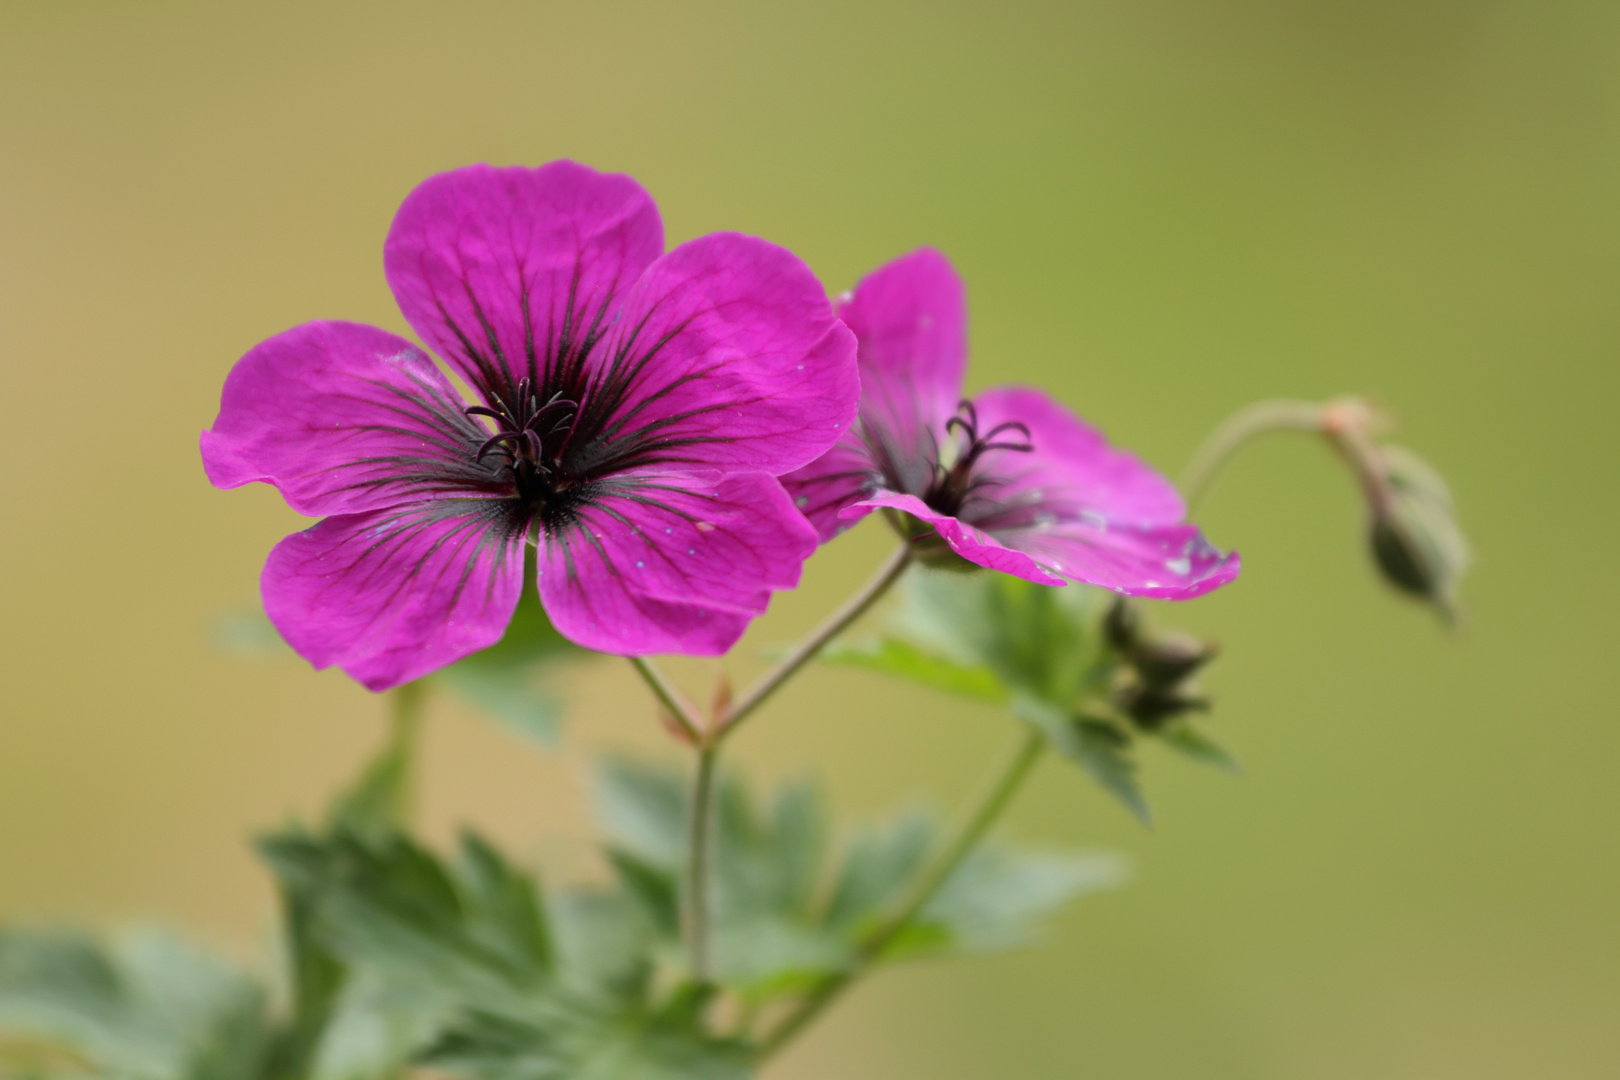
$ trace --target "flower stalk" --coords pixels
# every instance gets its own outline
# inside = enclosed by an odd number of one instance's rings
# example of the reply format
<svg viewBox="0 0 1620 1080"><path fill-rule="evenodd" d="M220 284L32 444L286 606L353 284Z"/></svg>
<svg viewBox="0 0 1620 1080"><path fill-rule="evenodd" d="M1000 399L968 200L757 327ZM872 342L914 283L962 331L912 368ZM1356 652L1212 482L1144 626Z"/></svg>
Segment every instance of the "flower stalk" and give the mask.
<svg viewBox="0 0 1620 1080"><path fill-rule="evenodd" d="M902 544L863 588L815 629L786 657L756 683L719 721L716 740L724 738L745 720L846 628L868 610L901 576L914 559L910 544Z"/></svg>
<svg viewBox="0 0 1620 1080"><path fill-rule="evenodd" d="M1046 736L1032 728L987 790L974 812L965 820L952 840L941 850L927 869L917 878L898 909L861 941L855 963L847 970L822 981L784 1019L761 1040L758 1054L761 1062L773 1055L823 1012L850 985L881 955L937 894L1008 807L1038 763L1046 747Z"/></svg>

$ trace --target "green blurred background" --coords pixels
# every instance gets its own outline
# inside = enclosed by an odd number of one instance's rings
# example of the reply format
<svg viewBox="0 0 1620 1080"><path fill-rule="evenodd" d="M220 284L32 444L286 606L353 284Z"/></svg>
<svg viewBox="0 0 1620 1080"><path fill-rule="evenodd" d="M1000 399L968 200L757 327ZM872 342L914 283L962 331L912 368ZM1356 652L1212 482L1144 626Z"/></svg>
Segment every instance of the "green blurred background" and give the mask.
<svg viewBox="0 0 1620 1080"><path fill-rule="evenodd" d="M253 603L262 555L298 521L268 488L220 494L206 486L195 449L230 363L261 338L309 318L343 317L404 329L382 278L381 244L396 204L426 174L474 161L537 164L563 155L637 176L660 201L672 242L716 228L745 229L793 247L838 291L874 265L924 242L944 248L971 288L975 383L1037 381L1172 474L1214 421L1254 397L1367 391L1399 414L1405 440L1447 472L1480 555L1460 636L1377 587L1359 542L1360 512L1348 480L1318 446L1279 437L1240 459L1201 515L1214 538L1245 553L1245 577L1215 597L1155 615L1221 638L1215 729L1248 765L1237 781L1153 754L1145 776L1161 822L1149 833L1061 764L1048 763L1008 824L1022 838L1090 842L1130 852L1139 874L1130 888L1079 904L1041 950L882 974L771 1070L772 1078L1593 1078L1620 1076L1620 812L1613 676L1617 347L1620 341L1620 12L1612 2L1109 0L1047 5L378 3L98 4L6 2L0 9L0 521L0 918L181 922L243 955L263 955L273 904L244 841L251 831L315 810L380 735L381 703L337 674L224 655L209 640L217 615ZM1003 717L854 672L818 671L736 742L737 756L765 775L822 770L851 814L923 798L956 806L1015 733ZM613 744L669 752L623 667L605 661L579 673L565 754L538 751L443 700L434 704L421 814L434 837L471 820L564 873L586 872L583 746ZM815 620L882 557L888 542L874 524L832 544L748 638L735 669Z"/></svg>

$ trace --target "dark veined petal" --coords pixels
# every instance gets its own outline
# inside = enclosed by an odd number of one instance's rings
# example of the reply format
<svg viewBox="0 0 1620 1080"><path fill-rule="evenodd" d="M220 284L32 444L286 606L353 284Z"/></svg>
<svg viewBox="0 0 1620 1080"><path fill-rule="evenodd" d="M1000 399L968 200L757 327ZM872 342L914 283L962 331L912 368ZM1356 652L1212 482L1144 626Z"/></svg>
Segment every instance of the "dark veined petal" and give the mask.
<svg viewBox="0 0 1620 1080"><path fill-rule="evenodd" d="M1004 387L984 391L972 400L981 436L1004 424L1020 424L1023 430L1010 429L993 441L1032 444L1030 453L1004 449L986 451L974 469L974 478L985 480L981 500L1019 506L1040 500L1048 513L1067 519L1083 516L1139 526L1181 523L1186 515L1183 501L1174 484L1130 453L1110 446L1102 434L1044 393L1027 387ZM961 515L995 532L995 524L986 524L967 505Z"/></svg>
<svg viewBox="0 0 1620 1080"><path fill-rule="evenodd" d="M333 516L280 542L269 556L261 581L266 614L290 646L318 669L336 665L375 692L415 679L500 640L516 607L523 583L524 523L515 518L513 505L502 501L468 499L436 501L360 514Z"/></svg>
<svg viewBox="0 0 1620 1080"><path fill-rule="evenodd" d="M772 591L796 586L803 561L816 549L816 535L774 478L764 473L665 474L647 471L619 476L605 483L579 511L575 523L545 534L539 557L539 589L546 611L559 632L584 647L617 654L677 653L715 656L729 650L753 618L765 610Z"/></svg>
<svg viewBox="0 0 1620 1080"><path fill-rule="evenodd" d="M934 510L916 496L881 491L844 510L843 516L852 517L877 508L887 508L908 514L926 526L931 526L955 553L974 564L1042 584L1058 586L1066 583L1063 577L1046 569L1031 555L1009 548L987 533L952 516Z"/></svg>
<svg viewBox="0 0 1620 1080"><path fill-rule="evenodd" d="M523 377L546 381L553 365L575 365L606 328L625 291L664 250L662 225L651 197L629 176L601 173L570 161L557 161L540 168L473 166L430 177L409 194L395 217L385 247L386 276L404 314L417 333L477 387L502 393Z"/></svg>
<svg viewBox="0 0 1620 1080"><path fill-rule="evenodd" d="M957 410L966 363L966 311L963 285L946 258L936 250L925 248L893 261L868 275L838 306L839 317L856 334L861 391L860 420L837 446L814 462L782 478L785 486L825 541L850 524L856 515L839 513L870 493L880 476L904 490L924 491L931 480L947 421Z"/></svg>
<svg viewBox="0 0 1620 1080"><path fill-rule="evenodd" d="M428 356L405 340L374 327L344 322L315 322L286 331L256 346L234 366L224 385L220 412L212 428L200 436L206 474L216 487L232 488L257 480L275 485L294 509L312 515L356 513L449 495L500 491L493 469L475 463L476 450L487 434L463 414L461 400Z"/></svg>
<svg viewBox="0 0 1620 1080"><path fill-rule="evenodd" d="M860 508L848 509L882 483L866 447L856 431L851 431L831 450L816 461L781 478L784 487L824 542L853 525L856 519L869 511Z"/></svg>
<svg viewBox="0 0 1620 1080"><path fill-rule="evenodd" d="M585 454L638 465L711 466L782 474L806 464L828 451L854 420L859 395L854 336L836 319L819 281L792 252L754 237L717 232L683 244L653 264L631 290L612 330L594 353L581 428L596 435ZM575 460L570 467L583 471L594 466L591 460Z"/></svg>
<svg viewBox="0 0 1620 1080"><path fill-rule="evenodd" d="M967 359L967 317L964 285L945 256L933 248L923 248L886 264L865 277L838 307L839 318L857 335L862 397L860 411L864 433L874 448L893 457L909 487L927 483L946 421L958 410Z"/></svg>
<svg viewBox="0 0 1620 1080"><path fill-rule="evenodd" d="M1168 600L1188 600L1201 596L1237 578L1242 564L1237 552L1222 552L1207 541L1195 526L1188 524L1135 525L1109 522L1096 524L1070 523L997 532L996 538L1010 548L1031 555L1044 566L1071 579L1129 595Z"/></svg>

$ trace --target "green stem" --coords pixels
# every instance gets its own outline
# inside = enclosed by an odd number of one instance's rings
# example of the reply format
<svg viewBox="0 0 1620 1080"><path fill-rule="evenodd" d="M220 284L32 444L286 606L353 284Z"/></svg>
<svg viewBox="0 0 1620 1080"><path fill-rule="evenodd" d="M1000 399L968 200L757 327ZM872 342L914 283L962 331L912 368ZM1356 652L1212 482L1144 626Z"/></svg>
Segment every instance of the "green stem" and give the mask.
<svg viewBox="0 0 1620 1080"><path fill-rule="evenodd" d="M758 1056L761 1061L770 1057L802 1030L877 960L899 934L905 930L981 841L1032 772L1046 746L1045 735L1032 729L987 791L974 813L964 822L953 839L915 881L902 906L861 941L856 961L848 970L823 981L761 1041Z"/></svg>
<svg viewBox="0 0 1620 1080"><path fill-rule="evenodd" d="M423 708L427 687L423 681L418 680L398 686L390 692L392 725L390 753L398 762L401 773L394 810L394 819L404 828L414 808L417 751L423 719Z"/></svg>
<svg viewBox="0 0 1620 1080"><path fill-rule="evenodd" d="M647 657L631 656L628 661L649 687L686 738L695 745L701 745L707 741L703 724L699 721L696 711Z"/></svg>
<svg viewBox="0 0 1620 1080"><path fill-rule="evenodd" d="M910 544L902 544L866 585L813 631L785 658L763 677L737 702L730 708L718 726L716 741L727 736L840 633L870 608L900 577L912 561Z"/></svg>
<svg viewBox="0 0 1620 1080"><path fill-rule="evenodd" d="M714 781L719 747L711 743L699 747L696 773L689 812L688 857L683 910L686 935L695 979L702 984L712 980L712 889Z"/></svg>
<svg viewBox="0 0 1620 1080"><path fill-rule="evenodd" d="M1219 424L1196 451L1183 475L1181 489L1190 510L1197 504L1221 469L1238 449L1257 436L1279 430L1321 431L1326 407L1317 403L1284 399L1257 402L1237 411Z"/></svg>

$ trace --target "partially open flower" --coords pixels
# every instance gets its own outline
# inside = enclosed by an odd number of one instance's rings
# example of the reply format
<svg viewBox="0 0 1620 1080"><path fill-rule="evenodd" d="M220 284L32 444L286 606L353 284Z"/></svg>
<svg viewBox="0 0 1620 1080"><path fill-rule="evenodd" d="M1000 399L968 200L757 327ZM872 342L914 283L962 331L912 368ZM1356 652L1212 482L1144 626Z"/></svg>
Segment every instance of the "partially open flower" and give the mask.
<svg viewBox="0 0 1620 1080"><path fill-rule="evenodd" d="M853 421L858 394L853 341L808 268L790 252L753 237L723 233L700 237L667 252L653 199L631 178L558 161L541 169L472 167L432 177L410 194L396 216L385 247L386 276L407 321L477 395L470 406L422 349L382 329L345 322L308 323L256 345L229 373L216 424L201 437L206 474L218 488L268 481L299 511L325 519L276 545L261 576L266 612L290 645L319 668L335 664L375 691L413 679L500 640L519 600L527 546L537 543L539 593L556 629L578 644L605 652L717 654L728 649L776 590L793 586L817 539L775 478L823 455Z"/></svg>
<svg viewBox="0 0 1620 1080"><path fill-rule="evenodd" d="M1084 582L1132 595L1178 600L1199 596L1232 580L1240 572L1238 555L1219 551L1185 520L1184 503L1172 484L1038 390L1019 387L994 388L964 401L962 387L966 363L966 310L962 284L944 256L925 248L888 264L869 275L840 306L839 315L857 335L862 386L859 421L828 455L782 479L824 540L873 509L887 511L923 558L940 555L1050 585Z"/></svg>

